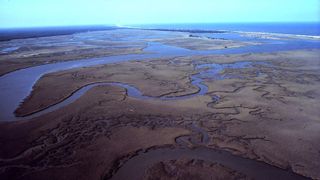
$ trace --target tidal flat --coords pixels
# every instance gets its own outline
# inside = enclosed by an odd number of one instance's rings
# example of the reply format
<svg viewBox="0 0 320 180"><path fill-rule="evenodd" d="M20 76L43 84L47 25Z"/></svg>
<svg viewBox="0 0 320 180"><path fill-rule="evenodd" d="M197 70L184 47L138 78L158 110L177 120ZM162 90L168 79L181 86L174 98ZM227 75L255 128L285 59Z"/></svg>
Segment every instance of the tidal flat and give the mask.
<svg viewBox="0 0 320 180"><path fill-rule="evenodd" d="M320 52L318 40L309 40L301 39L301 46L296 46L298 35L293 40L273 41L272 34L268 34L268 40L241 40L206 37L187 32L127 29L88 32L69 35L23 39L1 42L0 67L0 86L2 93L0 132L0 179L149 179L320 179L320 130ZM23 85L17 87L16 82Z"/></svg>

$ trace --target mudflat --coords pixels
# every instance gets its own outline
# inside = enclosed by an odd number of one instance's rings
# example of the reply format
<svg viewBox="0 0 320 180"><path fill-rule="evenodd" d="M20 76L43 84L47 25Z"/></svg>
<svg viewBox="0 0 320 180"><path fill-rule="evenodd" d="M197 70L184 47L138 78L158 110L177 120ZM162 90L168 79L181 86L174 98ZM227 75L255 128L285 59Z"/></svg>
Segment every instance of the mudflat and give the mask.
<svg viewBox="0 0 320 180"><path fill-rule="evenodd" d="M24 39L19 39L1 42L0 48L4 48L4 51L0 52L0 75L3 75L9 72L16 70L39 65L81 59L114 55L140 53L145 46L145 44L137 42L131 42L129 46L126 42L116 42L111 39L107 39L104 35L105 33L98 31L96 32L57 36L44 37ZM11 51L6 51L6 49Z"/></svg>
<svg viewBox="0 0 320 180"><path fill-rule="evenodd" d="M258 44L257 43L205 38L195 37L190 37L189 34L178 32L170 32L139 30L135 30L117 29L119 30L98 31L79 33L68 35L55 36L21 39L16 39L8 41L4 41L0 43L0 66L0 75L24 68L60 62L92 58L104 57L116 55L135 54L141 54L143 49L146 48L148 42L161 42L170 45L175 45L191 49L204 50L221 49L229 47L239 47Z"/></svg>
<svg viewBox="0 0 320 180"><path fill-rule="evenodd" d="M77 68L45 74L34 85L32 91L15 112L17 116L25 117L43 111L64 101L88 87L80 96L57 109L28 120L0 123L0 177L6 179L170 179L267 179L320 179L319 169L320 165L319 141L320 115L320 50L314 49L276 52L272 53L251 53L227 55L208 55L167 57ZM183 45L190 37L182 33L165 32L163 43L169 42L173 45L188 48ZM154 39L153 32L142 31L150 34L145 42L160 42L159 31ZM128 37L128 30L114 35ZM224 48L213 43L209 49ZM133 53L124 49L123 53ZM203 43L201 38L198 43ZM112 37L109 33L106 37Z"/></svg>

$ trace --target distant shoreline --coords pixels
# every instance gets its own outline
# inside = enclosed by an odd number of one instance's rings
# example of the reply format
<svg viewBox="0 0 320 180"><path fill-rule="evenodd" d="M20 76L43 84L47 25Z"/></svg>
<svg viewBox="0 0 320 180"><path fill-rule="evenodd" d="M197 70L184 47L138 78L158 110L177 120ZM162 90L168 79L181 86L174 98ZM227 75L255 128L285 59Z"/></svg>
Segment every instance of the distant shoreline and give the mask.
<svg viewBox="0 0 320 180"><path fill-rule="evenodd" d="M264 32L259 32L241 31L221 30L212 30L184 29L173 29L149 28L151 29L143 28L127 28L130 29L149 30L154 31L176 32L196 33L208 33L217 34L230 33L234 33L242 35L242 36L255 37L267 39L290 38L288 39L299 39L316 40L320 40L320 36L314 35L293 34L280 33ZM193 35L191 34L188 36L193 37L197 37L197 35Z"/></svg>
<svg viewBox="0 0 320 180"><path fill-rule="evenodd" d="M4 29L0 29L0 41L9 41L15 39L23 39L30 38L45 37L61 35L68 35L76 33L86 32L89 31L93 31L110 30L119 29L118 27L110 26L72 26L68 27L47 27L27 28L16 28Z"/></svg>
<svg viewBox="0 0 320 180"><path fill-rule="evenodd" d="M173 29L178 31L185 30L189 30L210 31L224 31L233 32L237 31L248 32L274 33L279 34L305 35L310 36L320 36L320 22L308 23L299 22L293 23L285 23L287 22L279 23L260 23L255 23L192 23L170 24L152 24L146 25L142 24L127 26L128 27L134 27L142 29L168 29L166 30Z"/></svg>
<svg viewBox="0 0 320 180"><path fill-rule="evenodd" d="M161 31L176 32L180 32L195 33L226 33L229 31L221 30L201 30L185 29L168 29L154 28L156 29L150 28L152 29L144 28L132 28L135 29L146 30Z"/></svg>
<svg viewBox="0 0 320 180"><path fill-rule="evenodd" d="M93 31L99 31L121 29L133 29L146 30L157 31L174 32L197 33L211 33L215 34L230 33L236 33L244 36L259 37L270 39L268 38L288 38L299 39L320 40L320 35L293 34L289 32L285 33L264 32L252 30L253 31L248 31L225 29L218 29L222 27L216 27L217 29L193 29L192 25L191 23L189 28L181 27L157 27L153 28L143 27L109 26L100 25L94 26L73 26L51 27L24 28L0 29L0 41L9 41L15 39L21 39L42 37L46 37L62 35L67 35L84 32Z"/></svg>

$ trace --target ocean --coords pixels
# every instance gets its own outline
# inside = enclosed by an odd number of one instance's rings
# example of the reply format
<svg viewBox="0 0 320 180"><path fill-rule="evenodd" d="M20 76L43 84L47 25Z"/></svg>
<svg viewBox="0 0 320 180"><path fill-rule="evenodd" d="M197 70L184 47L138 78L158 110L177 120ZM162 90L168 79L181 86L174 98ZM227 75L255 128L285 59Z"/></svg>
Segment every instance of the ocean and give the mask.
<svg viewBox="0 0 320 180"><path fill-rule="evenodd" d="M234 31L257 32L273 33L290 34L301 35L320 36L320 22L318 23L221 23L193 24L159 24L137 25L133 25L133 27L147 28L154 29L162 29L189 30L219 30Z"/></svg>
<svg viewBox="0 0 320 180"><path fill-rule="evenodd" d="M116 26L108 25L86 26L52 27L45 27L23 28L0 29L0 41L5 41L13 39L18 39L27 38L48 36L59 35L64 35L76 33L89 31L110 30L120 28L130 27L134 28L153 29L181 30L189 30L212 31L218 31L222 30L227 31L261 32L269 33L273 33L290 34L299 35L320 36L320 22L318 23L212 23L202 24L198 23L180 24L146 24L142 25ZM228 38L229 34L225 33L222 38ZM214 36L219 36L217 32ZM232 33L231 36L235 36ZM233 39L237 37L232 37Z"/></svg>

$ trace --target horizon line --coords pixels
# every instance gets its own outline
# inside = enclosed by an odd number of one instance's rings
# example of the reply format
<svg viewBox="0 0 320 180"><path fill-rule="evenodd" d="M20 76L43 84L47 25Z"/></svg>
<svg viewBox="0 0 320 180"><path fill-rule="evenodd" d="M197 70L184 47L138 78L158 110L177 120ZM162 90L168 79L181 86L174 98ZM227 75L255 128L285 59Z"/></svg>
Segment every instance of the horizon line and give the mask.
<svg viewBox="0 0 320 180"><path fill-rule="evenodd" d="M114 27L140 25L164 25L183 24L277 24L286 23L284 24L306 23L319 24L320 26L320 21L270 21L268 22L184 22L164 23L139 23L125 24L120 23L100 24L85 24L65 25L56 25L36 26L9 26L1 27L0 25L0 29L16 29L35 28L53 28L58 27L56 28L65 27L86 27L84 26L93 27L95 26L100 27L98 26L104 27L102 26L109 27Z"/></svg>

